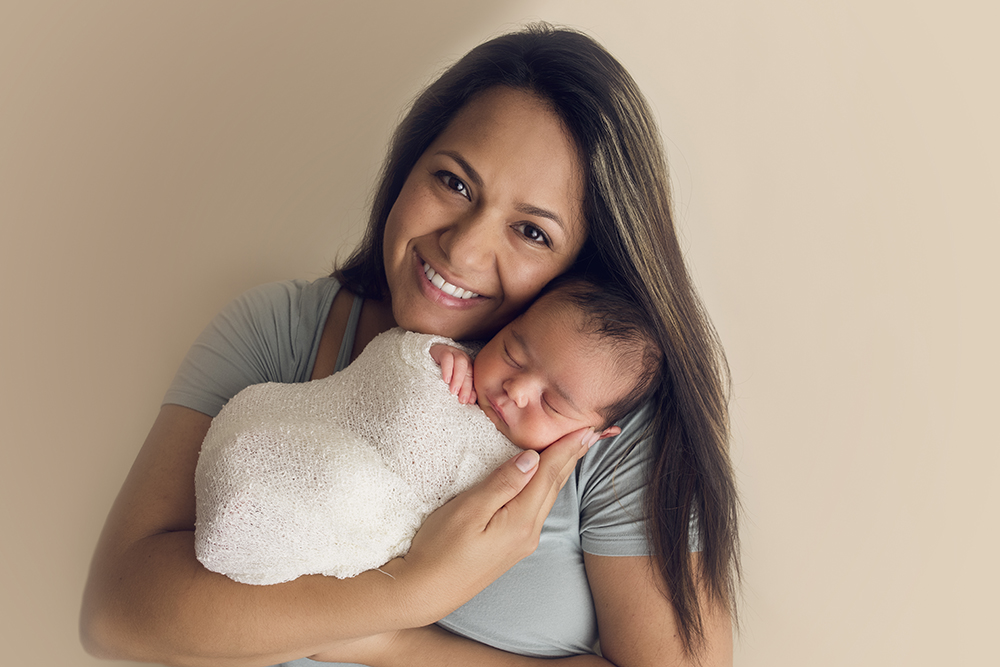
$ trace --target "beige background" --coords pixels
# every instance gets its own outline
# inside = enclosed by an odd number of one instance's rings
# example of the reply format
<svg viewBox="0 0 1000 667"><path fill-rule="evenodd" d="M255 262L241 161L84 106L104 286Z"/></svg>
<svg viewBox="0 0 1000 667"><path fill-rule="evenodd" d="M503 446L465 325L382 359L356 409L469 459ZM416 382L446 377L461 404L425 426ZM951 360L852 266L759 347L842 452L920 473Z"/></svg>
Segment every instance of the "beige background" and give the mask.
<svg viewBox="0 0 1000 667"><path fill-rule="evenodd" d="M267 280L320 277L357 238L371 179L398 111L436 71L482 39L536 17L580 27L599 38L631 69L659 115L672 163L678 219L694 273L729 351L734 379L735 458L745 502L745 627L735 659L738 666L996 665L998 483L997 386L998 184L997 10L988 2L739 0L587 2L361 2L0 2L0 342L3 346L0 629L4 664L93 665L76 643L76 616L87 565L102 522L184 350L213 313L242 290Z"/></svg>

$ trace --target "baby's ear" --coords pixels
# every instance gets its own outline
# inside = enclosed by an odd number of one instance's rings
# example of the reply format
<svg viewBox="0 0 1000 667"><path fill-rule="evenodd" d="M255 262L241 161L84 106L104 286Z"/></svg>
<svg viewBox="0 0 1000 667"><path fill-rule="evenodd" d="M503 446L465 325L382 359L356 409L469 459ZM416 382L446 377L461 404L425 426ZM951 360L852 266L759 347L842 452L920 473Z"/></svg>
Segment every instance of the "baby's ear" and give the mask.
<svg viewBox="0 0 1000 667"><path fill-rule="evenodd" d="M610 426L602 431L598 439L602 439L619 435L621 432L621 428L617 426Z"/></svg>

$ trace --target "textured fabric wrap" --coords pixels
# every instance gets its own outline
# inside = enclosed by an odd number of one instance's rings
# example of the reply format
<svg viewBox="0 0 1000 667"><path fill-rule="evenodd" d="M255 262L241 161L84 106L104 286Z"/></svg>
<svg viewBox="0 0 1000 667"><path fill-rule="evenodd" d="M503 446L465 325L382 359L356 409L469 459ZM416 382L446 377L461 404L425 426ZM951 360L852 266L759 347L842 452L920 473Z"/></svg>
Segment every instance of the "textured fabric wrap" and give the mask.
<svg viewBox="0 0 1000 667"><path fill-rule="evenodd" d="M413 535L431 512L457 494L482 480L489 472L518 452L476 405L461 405L449 391L428 351L433 343L456 344L448 339L394 329L379 335L349 367L325 379L295 384L269 383L253 385L238 393L214 419L203 444L196 472L197 519L195 537L196 556L209 569L248 584L273 584L316 573L345 578L376 567L407 552Z"/></svg>

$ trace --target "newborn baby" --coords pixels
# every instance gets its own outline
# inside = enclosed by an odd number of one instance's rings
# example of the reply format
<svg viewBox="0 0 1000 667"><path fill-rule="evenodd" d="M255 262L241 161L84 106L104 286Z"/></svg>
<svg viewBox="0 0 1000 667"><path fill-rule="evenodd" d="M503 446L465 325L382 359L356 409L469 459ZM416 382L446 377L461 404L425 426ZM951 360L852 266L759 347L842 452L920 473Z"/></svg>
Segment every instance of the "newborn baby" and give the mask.
<svg viewBox="0 0 1000 667"><path fill-rule="evenodd" d="M214 419L204 441L196 471L197 521L195 535L196 556L209 569L246 584L273 584L316 573L344 578L378 567L408 551L413 536L430 512L479 481L523 448L540 450L563 436L586 427L595 429L595 438L619 434L615 422L641 403L654 389L661 359L643 312L624 296L575 277L557 281L522 315L493 337L472 362L471 351L445 338L393 329L376 337L349 367L327 378L300 384L265 383L248 387L235 396Z"/></svg>

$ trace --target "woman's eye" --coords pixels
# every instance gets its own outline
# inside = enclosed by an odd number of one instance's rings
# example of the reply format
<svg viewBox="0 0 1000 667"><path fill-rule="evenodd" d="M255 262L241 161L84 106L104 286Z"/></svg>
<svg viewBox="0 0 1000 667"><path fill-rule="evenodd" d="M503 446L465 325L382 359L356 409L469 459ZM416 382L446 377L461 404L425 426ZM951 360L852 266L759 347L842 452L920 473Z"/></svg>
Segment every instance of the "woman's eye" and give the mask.
<svg viewBox="0 0 1000 667"><path fill-rule="evenodd" d="M548 237L542 229L530 223L522 223L518 228L520 232L528 241L539 245L550 246L551 243Z"/></svg>
<svg viewBox="0 0 1000 667"><path fill-rule="evenodd" d="M445 184L445 186L470 200L471 197L468 186L459 178L453 173L446 171L441 171L437 173L438 178Z"/></svg>

